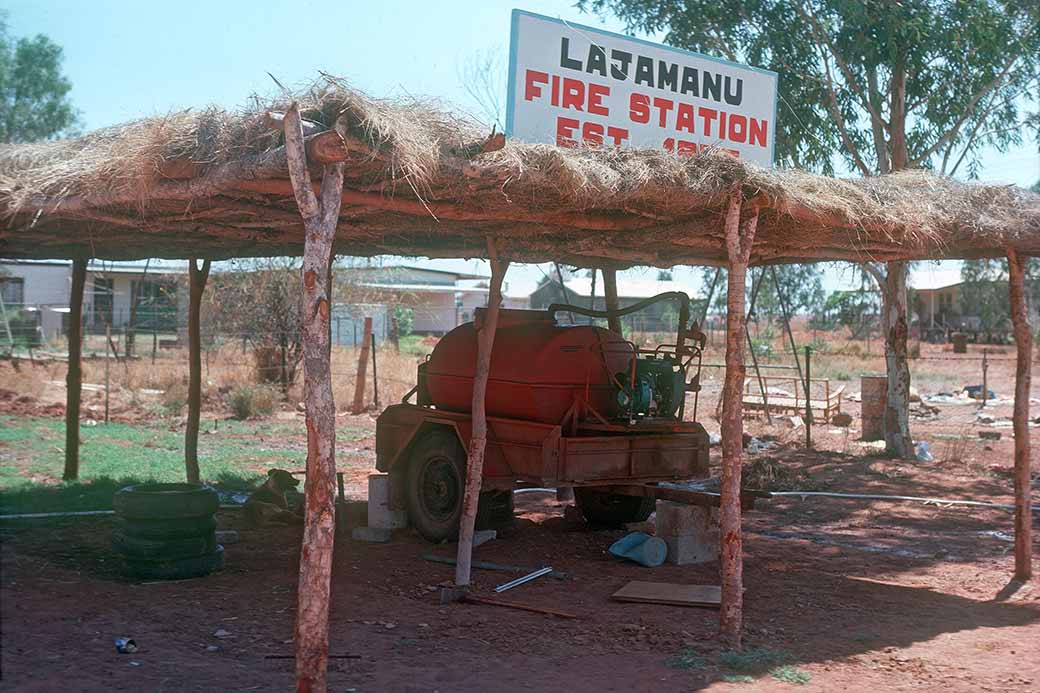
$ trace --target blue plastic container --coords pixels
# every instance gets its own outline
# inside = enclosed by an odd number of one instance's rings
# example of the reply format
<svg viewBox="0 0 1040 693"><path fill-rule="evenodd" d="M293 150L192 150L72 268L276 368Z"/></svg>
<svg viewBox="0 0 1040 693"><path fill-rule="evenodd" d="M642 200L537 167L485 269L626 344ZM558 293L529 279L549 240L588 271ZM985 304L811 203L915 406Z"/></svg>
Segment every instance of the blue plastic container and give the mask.
<svg viewBox="0 0 1040 693"><path fill-rule="evenodd" d="M648 567L655 567L663 564L667 555L667 546L663 539L651 536L643 532L634 532L622 538L610 546L609 552L616 557L633 561Z"/></svg>

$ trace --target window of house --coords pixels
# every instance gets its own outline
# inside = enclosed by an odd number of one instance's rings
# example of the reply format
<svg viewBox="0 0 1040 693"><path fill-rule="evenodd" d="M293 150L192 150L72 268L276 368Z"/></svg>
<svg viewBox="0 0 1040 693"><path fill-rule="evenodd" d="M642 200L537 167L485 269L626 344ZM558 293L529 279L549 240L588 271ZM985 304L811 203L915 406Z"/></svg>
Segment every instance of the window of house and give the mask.
<svg viewBox="0 0 1040 693"><path fill-rule="evenodd" d="M101 327L112 324L113 318L114 292L114 280L110 278L95 277L93 280L92 324L97 327Z"/></svg>
<svg viewBox="0 0 1040 693"><path fill-rule="evenodd" d="M0 296L6 306L21 306L24 302L24 279L19 277L0 277Z"/></svg>
<svg viewBox="0 0 1040 693"><path fill-rule="evenodd" d="M177 312L177 285L175 281L161 280L132 280L131 289L136 302L135 324L142 329L169 329L176 326Z"/></svg>

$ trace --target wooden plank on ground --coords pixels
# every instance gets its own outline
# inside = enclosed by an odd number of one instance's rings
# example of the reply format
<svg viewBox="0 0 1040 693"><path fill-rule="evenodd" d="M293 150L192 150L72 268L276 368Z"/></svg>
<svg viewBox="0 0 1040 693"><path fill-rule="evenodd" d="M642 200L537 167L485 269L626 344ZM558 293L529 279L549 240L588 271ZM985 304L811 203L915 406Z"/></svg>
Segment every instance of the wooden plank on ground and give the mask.
<svg viewBox="0 0 1040 693"><path fill-rule="evenodd" d="M612 600L642 603L654 603L681 606L699 606L718 607L721 602L721 587L716 585L695 585L636 581L632 581L613 594Z"/></svg>

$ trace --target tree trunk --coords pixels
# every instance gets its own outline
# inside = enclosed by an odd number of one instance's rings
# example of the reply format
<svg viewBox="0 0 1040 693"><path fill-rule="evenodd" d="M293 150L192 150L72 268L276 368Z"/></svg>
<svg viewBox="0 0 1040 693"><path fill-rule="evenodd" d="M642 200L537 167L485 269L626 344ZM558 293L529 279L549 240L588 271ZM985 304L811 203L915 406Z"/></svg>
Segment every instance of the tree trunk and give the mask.
<svg viewBox="0 0 1040 693"><path fill-rule="evenodd" d="M82 343L82 313L87 264L86 259L78 259L73 261L68 330L68 348L66 422L65 464L63 480L69 481L78 479L79 463L79 423L82 377L81 363Z"/></svg>
<svg viewBox="0 0 1040 693"><path fill-rule="evenodd" d="M200 311L202 297L210 268L210 260L204 260L201 269L197 266L195 257L188 260L189 274L189 312L188 316L189 362L188 415L185 434L185 454L186 478L189 483L200 483L200 472L198 458L198 440L201 406L201 354Z"/></svg>
<svg viewBox="0 0 1040 693"><path fill-rule="evenodd" d="M303 295L302 330L307 441L307 458L305 488L305 524L301 548L295 631L297 691L321 693L327 689L328 617L335 528L335 408L331 383L330 352L330 265L342 198L343 163L324 166L320 200L315 196L308 169L298 105L294 102L284 117L287 162L294 195L304 223L305 241L302 274ZM336 122L337 131L342 128L342 122Z"/></svg>
<svg viewBox="0 0 1040 693"><path fill-rule="evenodd" d="M602 268L603 280L603 286L605 302L605 306L608 311L616 311L619 307L616 278L616 271L613 269ZM620 317L615 315L608 318L608 329L620 335L622 334L622 329Z"/></svg>
<svg viewBox="0 0 1040 693"><path fill-rule="evenodd" d="M485 403L486 388L502 296L501 291L504 276L508 268L508 261L499 261L493 239L488 241L492 272L487 309L481 322L477 327L477 361L474 374L471 411L472 429L467 458L466 474L456 562L456 585L461 587L470 585L474 526L482 480L482 472L487 434Z"/></svg>
<svg viewBox="0 0 1040 693"><path fill-rule="evenodd" d="M722 448L722 473L720 493L721 576L720 637L729 647L740 648L742 620L742 550L740 494L743 457L742 391L746 373L743 346L745 327L745 284L747 267L757 225L757 211L741 224L741 194L738 187L732 194L724 223L729 262L727 305L726 366L722 397L723 406L721 424Z"/></svg>
<svg viewBox="0 0 1040 693"><path fill-rule="evenodd" d="M1025 264L1027 260L1013 250L1008 251L1009 276L1009 299L1017 352L1014 409L1013 414L1014 446L1015 536L1015 579L1024 582L1032 578L1032 525L1029 414L1029 402L1031 379L1032 334L1027 306L1025 279Z"/></svg>
<svg viewBox="0 0 1040 693"><path fill-rule="evenodd" d="M883 287L883 304L885 340L885 352L887 379L887 405L884 413L886 454L902 459L913 459L914 451L909 429L909 400L910 374L908 364L908 349L907 290L907 262L892 262L887 264L887 270Z"/></svg>

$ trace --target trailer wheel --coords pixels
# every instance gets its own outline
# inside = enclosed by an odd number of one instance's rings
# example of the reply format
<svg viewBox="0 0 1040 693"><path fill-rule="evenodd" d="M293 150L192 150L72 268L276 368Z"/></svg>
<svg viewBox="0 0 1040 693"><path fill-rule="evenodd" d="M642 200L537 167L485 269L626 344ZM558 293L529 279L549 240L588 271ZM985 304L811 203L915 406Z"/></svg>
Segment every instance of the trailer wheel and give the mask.
<svg viewBox="0 0 1040 693"><path fill-rule="evenodd" d="M425 539L436 543L453 539L457 536L464 489L466 456L453 430L437 429L424 434L415 444L410 453L405 485L406 503L410 522Z"/></svg>
<svg viewBox="0 0 1040 693"><path fill-rule="evenodd" d="M654 498L607 493L592 487L574 487L576 505L589 523L613 527L618 527L626 523L646 521L655 508L656 502Z"/></svg>

